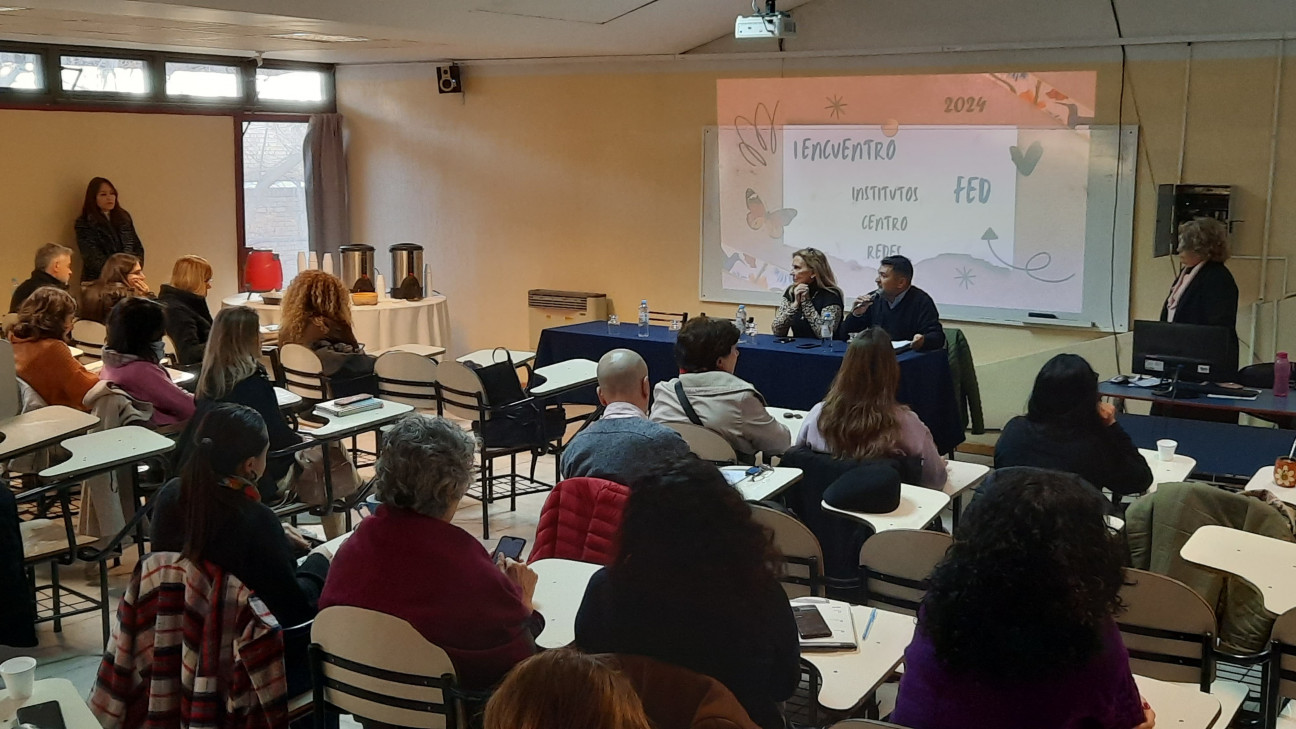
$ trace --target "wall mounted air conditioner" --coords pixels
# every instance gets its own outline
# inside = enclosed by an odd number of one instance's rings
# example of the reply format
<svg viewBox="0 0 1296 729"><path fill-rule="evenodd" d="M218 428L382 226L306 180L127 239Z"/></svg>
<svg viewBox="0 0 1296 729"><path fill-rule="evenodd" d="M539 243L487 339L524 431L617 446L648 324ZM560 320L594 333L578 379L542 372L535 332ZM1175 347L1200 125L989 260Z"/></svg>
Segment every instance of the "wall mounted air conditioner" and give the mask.
<svg viewBox="0 0 1296 729"><path fill-rule="evenodd" d="M529 328L531 347L537 347L541 331L547 328L597 320L606 320L608 311L608 301L605 294L599 293L536 289L528 291Z"/></svg>

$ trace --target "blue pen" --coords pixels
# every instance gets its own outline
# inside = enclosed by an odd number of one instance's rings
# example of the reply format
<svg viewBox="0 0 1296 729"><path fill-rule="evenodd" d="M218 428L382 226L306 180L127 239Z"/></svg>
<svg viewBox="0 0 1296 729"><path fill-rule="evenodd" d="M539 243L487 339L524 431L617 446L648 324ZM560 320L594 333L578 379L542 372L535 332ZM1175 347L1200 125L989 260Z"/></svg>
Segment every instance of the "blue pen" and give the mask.
<svg viewBox="0 0 1296 729"><path fill-rule="evenodd" d="M876 617L877 612L877 608L873 608L869 619L867 623L864 631L861 637L861 641L867 639L869 632L874 621Z"/></svg>

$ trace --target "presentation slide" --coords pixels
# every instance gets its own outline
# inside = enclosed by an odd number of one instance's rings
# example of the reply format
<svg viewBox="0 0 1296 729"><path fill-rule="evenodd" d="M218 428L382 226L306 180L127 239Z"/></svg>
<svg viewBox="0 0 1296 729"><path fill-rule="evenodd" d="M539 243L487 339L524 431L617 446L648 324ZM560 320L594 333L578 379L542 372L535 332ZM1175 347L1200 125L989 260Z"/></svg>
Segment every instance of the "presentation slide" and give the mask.
<svg viewBox="0 0 1296 729"><path fill-rule="evenodd" d="M719 125L715 130L713 186L708 214L717 219L719 233L703 237L703 298L770 304L790 283L791 254L809 246L825 251L848 299L873 290L880 259L899 253L915 264L915 284L930 292L943 310L969 309L993 320L995 310L1081 316L1088 302L1109 294L1112 266L1101 266L1102 276L1086 276L1100 256L1114 256L1112 214L1117 167L1110 154L1116 145L1115 132L1092 126L1096 73L1078 72L720 80L717 87ZM1110 143L1094 144L1105 131Z"/></svg>

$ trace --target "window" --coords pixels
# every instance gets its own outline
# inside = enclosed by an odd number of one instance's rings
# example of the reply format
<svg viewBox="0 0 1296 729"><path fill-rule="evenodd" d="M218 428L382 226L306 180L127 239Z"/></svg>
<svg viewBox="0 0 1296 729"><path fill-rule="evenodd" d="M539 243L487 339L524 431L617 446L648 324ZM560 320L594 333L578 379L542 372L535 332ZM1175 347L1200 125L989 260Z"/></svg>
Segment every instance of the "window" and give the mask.
<svg viewBox="0 0 1296 729"><path fill-rule="evenodd" d="M239 98L241 94L240 74L238 67L195 63L166 62L165 66L166 80L166 95L171 96L185 96L209 98Z"/></svg>
<svg viewBox="0 0 1296 729"><path fill-rule="evenodd" d="M259 100L307 102L321 102L325 100L325 73L315 70L258 68L256 72L256 80L257 96Z"/></svg>
<svg viewBox="0 0 1296 729"><path fill-rule="evenodd" d="M308 250L309 244L303 150L308 122L282 122L250 121L244 123L242 139L245 249L268 249L279 253L283 269L285 287L298 273L297 254Z"/></svg>
<svg viewBox="0 0 1296 729"><path fill-rule="evenodd" d="M65 91L121 93L145 95L149 93L148 66L144 60L97 57L69 56L65 55L60 58L62 87Z"/></svg>
<svg viewBox="0 0 1296 729"><path fill-rule="evenodd" d="M0 52L0 87L5 89L38 90L44 88L44 80L42 76L43 63L41 58L38 54L26 53L6 53Z"/></svg>

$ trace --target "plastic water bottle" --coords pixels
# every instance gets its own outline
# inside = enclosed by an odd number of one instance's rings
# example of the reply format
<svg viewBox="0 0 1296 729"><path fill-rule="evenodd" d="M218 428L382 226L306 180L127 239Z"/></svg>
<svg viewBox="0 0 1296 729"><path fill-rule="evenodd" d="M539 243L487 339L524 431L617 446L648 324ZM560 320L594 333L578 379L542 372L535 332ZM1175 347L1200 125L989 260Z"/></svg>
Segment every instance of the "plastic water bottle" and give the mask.
<svg viewBox="0 0 1296 729"><path fill-rule="evenodd" d="M831 348L831 344L835 334L834 320L831 314L828 314L823 317L820 328L821 345L827 348Z"/></svg>
<svg viewBox="0 0 1296 729"><path fill-rule="evenodd" d="M649 327L649 310L647 300L642 300L639 307L638 322L638 336L642 338L646 338L650 336Z"/></svg>
<svg viewBox="0 0 1296 729"><path fill-rule="evenodd" d="M740 342L746 341L746 329L747 316L745 304L739 304L735 317L734 323L738 330L740 335Z"/></svg>
<svg viewBox="0 0 1296 729"><path fill-rule="evenodd" d="M1274 366L1274 376L1273 395L1280 397L1287 397L1290 386L1291 366L1287 352L1278 352Z"/></svg>

